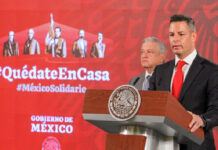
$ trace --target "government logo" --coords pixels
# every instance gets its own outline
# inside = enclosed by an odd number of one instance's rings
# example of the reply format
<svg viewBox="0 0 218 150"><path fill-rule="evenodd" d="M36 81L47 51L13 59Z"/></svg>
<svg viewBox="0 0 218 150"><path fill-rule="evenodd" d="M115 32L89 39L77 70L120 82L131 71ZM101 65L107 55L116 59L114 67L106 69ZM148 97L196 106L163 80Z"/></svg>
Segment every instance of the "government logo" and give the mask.
<svg viewBox="0 0 218 150"><path fill-rule="evenodd" d="M114 119L118 120L123 121L133 118L138 111L139 107L140 107L141 101L140 95L137 89L134 87L130 85L122 85L114 90L110 96L108 103L108 108L111 115Z"/></svg>
<svg viewBox="0 0 218 150"><path fill-rule="evenodd" d="M50 136L49 136L43 141L42 146L42 150L61 150L61 146L59 141L56 137Z"/></svg>

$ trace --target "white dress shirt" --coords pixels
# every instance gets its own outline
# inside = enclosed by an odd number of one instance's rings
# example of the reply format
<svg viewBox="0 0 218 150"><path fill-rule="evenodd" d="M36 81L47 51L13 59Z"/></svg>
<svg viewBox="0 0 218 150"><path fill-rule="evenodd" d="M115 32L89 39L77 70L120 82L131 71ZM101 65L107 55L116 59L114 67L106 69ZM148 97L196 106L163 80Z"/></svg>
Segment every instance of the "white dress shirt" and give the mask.
<svg viewBox="0 0 218 150"><path fill-rule="evenodd" d="M146 70L145 75L145 79L142 86L142 88L143 90L145 86L148 81L147 82L147 77L150 76L151 78L153 71L150 75Z"/></svg>
<svg viewBox="0 0 218 150"><path fill-rule="evenodd" d="M185 60L186 64L182 67L183 75L183 82L185 81L186 77L191 65L192 65L193 61L197 55L197 51L195 49L193 52L183 59L184 62ZM175 56L175 66L173 72L173 74L171 80L171 86L170 88L172 93L172 84L173 80L177 67L177 65L178 61L182 60L177 57L179 56Z"/></svg>

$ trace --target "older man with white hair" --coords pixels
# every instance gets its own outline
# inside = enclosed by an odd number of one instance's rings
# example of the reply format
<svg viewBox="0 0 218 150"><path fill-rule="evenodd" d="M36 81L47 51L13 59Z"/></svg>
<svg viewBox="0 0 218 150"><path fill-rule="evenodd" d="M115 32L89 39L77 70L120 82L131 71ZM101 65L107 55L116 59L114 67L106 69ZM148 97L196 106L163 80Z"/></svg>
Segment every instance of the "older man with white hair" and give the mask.
<svg viewBox="0 0 218 150"><path fill-rule="evenodd" d="M26 42L25 43L24 49L23 53L29 55L30 55L40 54L40 47L38 42L34 37L34 31L33 29L29 29L28 34L28 38Z"/></svg>
<svg viewBox="0 0 218 150"><path fill-rule="evenodd" d="M150 77L151 77L156 66L160 64L164 63L166 55L166 49L165 44L155 37L149 37L145 39L144 39L142 43L141 50L141 64L144 69L145 67L145 72L135 77L130 80L129 84L134 86L139 90L148 90L149 86Z"/></svg>
<svg viewBox="0 0 218 150"><path fill-rule="evenodd" d="M14 39L15 34L14 31L10 31L9 34L9 36L8 41L4 42L3 51L3 56L18 56L19 54L19 48L18 44Z"/></svg>

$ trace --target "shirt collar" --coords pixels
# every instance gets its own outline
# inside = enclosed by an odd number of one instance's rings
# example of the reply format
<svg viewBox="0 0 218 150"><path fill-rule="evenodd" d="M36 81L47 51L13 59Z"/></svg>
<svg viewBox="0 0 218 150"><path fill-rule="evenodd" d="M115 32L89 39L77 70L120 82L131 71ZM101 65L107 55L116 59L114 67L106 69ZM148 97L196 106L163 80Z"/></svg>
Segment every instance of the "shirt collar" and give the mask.
<svg viewBox="0 0 218 150"><path fill-rule="evenodd" d="M150 74L146 71L145 74L145 78L147 78L147 76L152 76L153 72Z"/></svg>
<svg viewBox="0 0 218 150"><path fill-rule="evenodd" d="M197 53L196 48L193 52L183 59L184 62L185 60L186 64L191 65L193 61L197 55ZM178 58L177 54L175 57L175 67L177 65L178 61L182 60L179 58Z"/></svg>

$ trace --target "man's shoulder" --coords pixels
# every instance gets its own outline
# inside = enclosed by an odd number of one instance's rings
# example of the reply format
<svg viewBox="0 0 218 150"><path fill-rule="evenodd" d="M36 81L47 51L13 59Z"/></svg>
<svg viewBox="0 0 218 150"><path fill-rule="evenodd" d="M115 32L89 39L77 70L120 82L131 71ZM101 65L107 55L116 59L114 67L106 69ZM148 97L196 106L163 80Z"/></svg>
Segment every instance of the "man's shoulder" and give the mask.
<svg viewBox="0 0 218 150"><path fill-rule="evenodd" d="M171 60L167 62L156 66L157 71L158 70L161 69L165 69L174 64L175 63L175 59L174 59L172 60Z"/></svg>
<svg viewBox="0 0 218 150"><path fill-rule="evenodd" d="M10 42L8 40L4 42L4 44L8 44Z"/></svg>
<svg viewBox="0 0 218 150"><path fill-rule="evenodd" d="M13 43L17 45L18 43L15 39Z"/></svg>
<svg viewBox="0 0 218 150"><path fill-rule="evenodd" d="M38 42L37 39L33 38L32 41L37 42Z"/></svg>
<svg viewBox="0 0 218 150"><path fill-rule="evenodd" d="M97 40L95 43L94 41L92 45L96 45L97 44Z"/></svg>
<svg viewBox="0 0 218 150"><path fill-rule="evenodd" d="M129 83L131 84L132 83L136 81L136 80L140 80L139 79L144 77L145 76L145 72L143 73L142 73L130 79Z"/></svg>
<svg viewBox="0 0 218 150"><path fill-rule="evenodd" d="M63 37L59 38L63 41L65 41L65 39Z"/></svg>
<svg viewBox="0 0 218 150"><path fill-rule="evenodd" d="M133 78L144 77L145 76L145 72L143 73L142 73L132 78L133 80Z"/></svg>
<svg viewBox="0 0 218 150"><path fill-rule="evenodd" d="M73 43L75 45L77 45L77 42L80 40L78 39L76 40L74 40Z"/></svg>
<svg viewBox="0 0 218 150"><path fill-rule="evenodd" d="M201 64L205 66L206 67L210 68L211 69L218 70L218 65L211 61L203 57L199 56L199 57L201 60Z"/></svg>

